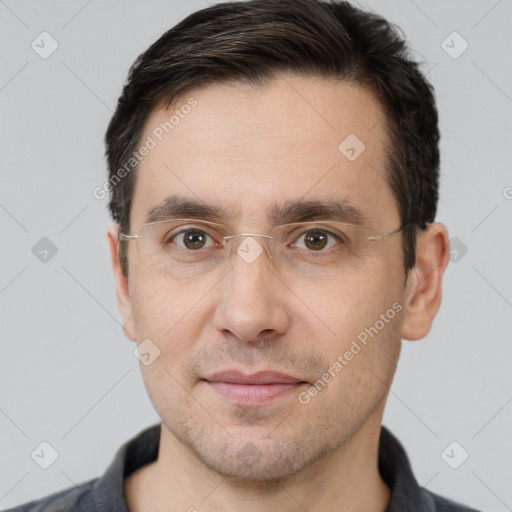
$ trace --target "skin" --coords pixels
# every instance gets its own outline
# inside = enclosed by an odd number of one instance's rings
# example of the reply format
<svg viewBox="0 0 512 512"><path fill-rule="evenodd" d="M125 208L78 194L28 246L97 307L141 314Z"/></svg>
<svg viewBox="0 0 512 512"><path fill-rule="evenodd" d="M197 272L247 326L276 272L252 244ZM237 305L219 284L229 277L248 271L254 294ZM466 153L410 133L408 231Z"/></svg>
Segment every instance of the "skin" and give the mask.
<svg viewBox="0 0 512 512"><path fill-rule="evenodd" d="M149 338L160 348L160 356L149 366L140 365L149 396L163 423L158 460L132 474L124 485L130 511L208 511L385 510L391 493L378 472L377 459L379 435L384 407L404 339L415 340L426 336L440 305L442 276L448 261L448 234L444 224L434 223L418 237L416 265L404 283L401 235L394 235L335 278L283 279L263 255L250 264L235 255L231 269L198 279L181 280L147 269L133 241L128 244L129 274L124 277L119 264L116 226L112 224L107 233L125 334L136 343ZM133 234L137 232L147 211L173 193L241 210L230 225L235 233L266 233L266 211L270 203L299 199L347 198L366 214L380 234L399 227L399 207L384 176L385 135L380 104L369 91L348 84L282 74L260 90L247 85L213 85L197 89L172 106L178 109L192 94L199 104L140 162L130 219ZM297 391L260 406L239 406L220 395L201 379L214 372L234 368L249 374L268 369L284 372L312 384L346 351L359 332L372 325L397 301L403 309L306 405L299 402ZM354 134L366 144L366 150L352 163L337 148L348 134ZM170 116L163 108L155 109L146 123L142 140ZM259 461L245 466L236 454L251 442L260 453Z"/></svg>

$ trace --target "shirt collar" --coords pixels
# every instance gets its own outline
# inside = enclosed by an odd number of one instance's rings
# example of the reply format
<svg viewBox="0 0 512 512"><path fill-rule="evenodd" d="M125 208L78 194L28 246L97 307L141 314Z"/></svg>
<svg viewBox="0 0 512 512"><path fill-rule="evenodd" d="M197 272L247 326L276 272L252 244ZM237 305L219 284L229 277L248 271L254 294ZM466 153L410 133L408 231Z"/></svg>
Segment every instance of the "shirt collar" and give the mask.
<svg viewBox="0 0 512 512"><path fill-rule="evenodd" d="M391 491L390 501L385 512L400 512L404 510L413 510L416 512L431 512L435 511L435 505L428 492L424 491L418 484L413 474L406 452L398 440L386 427L382 426L379 445L379 471L383 480L387 484Z"/></svg>
<svg viewBox="0 0 512 512"><path fill-rule="evenodd" d="M96 506L98 512L129 512L127 506L124 491L124 480L132 473L138 469L156 460L158 456L158 450L160 441L161 423L147 428L121 446L117 451L113 460L101 478L98 479L94 487L94 495Z"/></svg>

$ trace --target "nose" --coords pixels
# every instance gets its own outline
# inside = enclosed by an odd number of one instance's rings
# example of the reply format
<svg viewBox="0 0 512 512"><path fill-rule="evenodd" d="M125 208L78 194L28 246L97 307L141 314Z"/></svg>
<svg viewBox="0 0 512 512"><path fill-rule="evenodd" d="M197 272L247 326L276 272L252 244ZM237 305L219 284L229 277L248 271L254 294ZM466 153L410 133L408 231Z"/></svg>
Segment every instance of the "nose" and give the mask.
<svg viewBox="0 0 512 512"><path fill-rule="evenodd" d="M245 342L256 341L264 337L277 337L287 331L290 321L290 316L287 310L285 293L287 289L281 281L269 259L270 253L262 239L258 240L252 237L241 238L234 250L231 269L220 284L222 288L222 296L215 313L214 324L216 329L226 334L230 334Z"/></svg>

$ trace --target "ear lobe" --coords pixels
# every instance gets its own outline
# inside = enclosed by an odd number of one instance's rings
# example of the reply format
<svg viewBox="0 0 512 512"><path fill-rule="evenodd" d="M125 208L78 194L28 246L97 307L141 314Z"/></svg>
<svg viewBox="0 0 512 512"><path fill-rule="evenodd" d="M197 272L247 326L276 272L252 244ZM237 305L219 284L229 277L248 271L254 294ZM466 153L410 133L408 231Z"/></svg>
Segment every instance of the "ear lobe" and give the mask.
<svg viewBox="0 0 512 512"><path fill-rule="evenodd" d="M442 278L449 259L449 244L447 228L442 223L433 223L428 225L427 229L418 234L416 246L416 262L408 277L405 301L406 305L402 330L402 338L409 340L417 340L426 336L430 330L435 316L439 310L442 294Z"/></svg>
<svg viewBox="0 0 512 512"><path fill-rule="evenodd" d="M118 233L119 225L113 222L107 229L106 234L109 246L111 259L111 263L116 285L116 292L119 309L123 318L123 331L130 340L136 341L133 317L133 312L128 283L128 278L123 273L121 268L119 256Z"/></svg>

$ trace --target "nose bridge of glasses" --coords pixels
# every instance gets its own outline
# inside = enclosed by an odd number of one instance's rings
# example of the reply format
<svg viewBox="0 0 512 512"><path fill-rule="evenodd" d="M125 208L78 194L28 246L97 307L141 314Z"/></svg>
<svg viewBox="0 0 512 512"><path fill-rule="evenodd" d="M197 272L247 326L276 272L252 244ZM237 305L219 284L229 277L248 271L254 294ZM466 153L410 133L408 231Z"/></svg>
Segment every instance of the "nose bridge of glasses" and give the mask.
<svg viewBox="0 0 512 512"><path fill-rule="evenodd" d="M262 252L266 252L269 259L273 259L273 253L271 243L274 238L273 236L265 234L251 233L242 233L240 234L227 236L222 239L229 244L229 254L231 258L235 252L248 263L252 263ZM261 243L256 240L258 238L262 238Z"/></svg>

